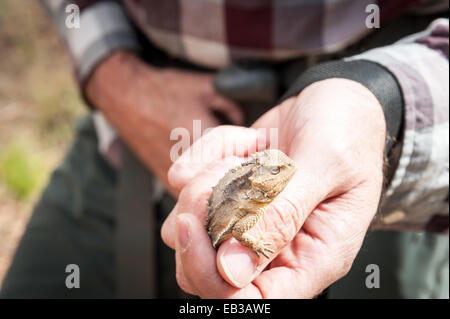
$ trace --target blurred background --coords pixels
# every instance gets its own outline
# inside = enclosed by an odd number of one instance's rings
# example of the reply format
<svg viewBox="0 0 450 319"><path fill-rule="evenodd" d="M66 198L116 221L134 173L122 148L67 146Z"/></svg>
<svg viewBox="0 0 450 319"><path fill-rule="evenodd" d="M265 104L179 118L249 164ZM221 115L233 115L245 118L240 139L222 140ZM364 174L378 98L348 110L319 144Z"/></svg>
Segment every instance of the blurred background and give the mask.
<svg viewBox="0 0 450 319"><path fill-rule="evenodd" d="M16 247L30 216L33 205L38 199L52 171L62 158L73 136L76 119L86 111L78 92L71 67L70 59L65 52L55 30L37 1L0 0L0 287Z"/></svg>

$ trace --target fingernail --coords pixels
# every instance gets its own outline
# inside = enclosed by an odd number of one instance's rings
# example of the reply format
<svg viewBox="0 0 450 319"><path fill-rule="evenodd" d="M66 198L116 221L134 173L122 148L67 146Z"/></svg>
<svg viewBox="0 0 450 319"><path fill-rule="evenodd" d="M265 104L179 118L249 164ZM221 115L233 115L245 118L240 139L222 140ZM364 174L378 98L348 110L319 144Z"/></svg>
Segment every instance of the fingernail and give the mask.
<svg viewBox="0 0 450 319"><path fill-rule="evenodd" d="M182 252L188 248L190 240L190 232L189 223L187 219L182 214L177 216L176 227L178 246L179 247L180 247Z"/></svg>
<svg viewBox="0 0 450 319"><path fill-rule="evenodd" d="M230 242L227 246L225 251L221 255L220 259L223 270L226 275L233 285L239 288L243 288L251 282L252 282L257 273L257 266L258 260L257 256L253 253L249 253L248 249L244 248L243 246L236 242Z"/></svg>

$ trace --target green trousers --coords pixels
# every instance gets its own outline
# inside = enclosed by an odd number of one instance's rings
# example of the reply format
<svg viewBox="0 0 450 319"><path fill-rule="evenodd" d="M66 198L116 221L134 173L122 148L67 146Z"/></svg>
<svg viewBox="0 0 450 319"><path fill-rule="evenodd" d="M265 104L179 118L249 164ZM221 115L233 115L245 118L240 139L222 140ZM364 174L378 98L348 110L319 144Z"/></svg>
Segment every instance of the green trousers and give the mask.
<svg viewBox="0 0 450 319"><path fill-rule="evenodd" d="M117 172L102 158L97 149L97 139L92 119L89 115L80 121L74 143L63 162L55 171L34 211L0 291L0 298L113 298L118 296L117 281L118 275L117 262L117 222L116 201L118 185ZM372 232L367 235L366 241L349 274L331 287L328 295L332 298L356 297L371 298L449 298L448 237L425 234L390 232ZM155 202L154 213L157 227L153 235L158 247L154 262L157 269L157 297L166 298L189 297L177 287L175 275L174 253L161 242L158 229L176 201L165 194L159 202ZM366 279L368 275L365 268L371 263L379 266L379 288L367 288ZM67 280L72 274L67 265L76 265L79 270L79 288L68 285Z"/></svg>

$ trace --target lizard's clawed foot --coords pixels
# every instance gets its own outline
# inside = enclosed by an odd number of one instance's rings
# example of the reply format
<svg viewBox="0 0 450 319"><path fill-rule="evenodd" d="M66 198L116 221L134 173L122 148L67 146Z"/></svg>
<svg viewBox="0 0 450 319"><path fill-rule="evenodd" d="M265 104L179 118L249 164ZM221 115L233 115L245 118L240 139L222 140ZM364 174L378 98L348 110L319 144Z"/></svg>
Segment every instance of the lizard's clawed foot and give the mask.
<svg viewBox="0 0 450 319"><path fill-rule="evenodd" d="M259 241L255 247L253 247L253 250L259 258L259 254L262 254L264 257L269 258L269 257L266 252L273 253L274 253L274 250L273 250L267 246L271 246L271 242L269 242Z"/></svg>

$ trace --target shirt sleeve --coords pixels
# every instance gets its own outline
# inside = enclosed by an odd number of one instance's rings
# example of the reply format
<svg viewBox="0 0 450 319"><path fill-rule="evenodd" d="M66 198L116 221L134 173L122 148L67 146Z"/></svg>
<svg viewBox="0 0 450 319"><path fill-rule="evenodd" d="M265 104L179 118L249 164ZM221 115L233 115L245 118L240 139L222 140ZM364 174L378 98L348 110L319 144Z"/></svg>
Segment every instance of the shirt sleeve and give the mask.
<svg viewBox="0 0 450 319"><path fill-rule="evenodd" d="M99 63L113 52L120 49L126 49L140 51L140 46L135 33L131 24L120 1L90 0L40 0L54 22L68 49L73 60L77 79L82 87L93 70ZM79 28L71 26L67 23L71 13L73 13L74 4L79 11Z"/></svg>
<svg viewBox="0 0 450 319"><path fill-rule="evenodd" d="M449 220L449 68L448 60L449 50L449 28L448 19L437 19L424 31L407 37L391 45L370 50L362 54L341 60L323 63L314 66L302 73L282 99L297 94L309 84L329 78L347 78L361 83L374 93L382 105L386 120L388 140L386 148L389 154L387 165L387 185L381 202L379 211L372 224L372 229L385 229L440 232L448 234Z"/></svg>
<svg viewBox="0 0 450 319"><path fill-rule="evenodd" d="M127 16L121 1L91 0L40 0L55 24L72 58L77 79L84 96L84 86L92 72L99 63L114 52L120 49L126 49L141 52L142 50L132 25ZM117 144L118 136L115 130L101 113L94 109L93 116L99 141L98 150L113 167L119 167L120 158ZM68 5L75 5L79 12L79 28L70 28L67 23L70 13L74 13ZM84 97L89 106L89 101Z"/></svg>
<svg viewBox="0 0 450 319"><path fill-rule="evenodd" d="M373 228L443 232L448 234L449 214L449 66L448 62L449 50L449 26L448 19L437 19L425 31L407 37L392 45L371 50L348 59L346 61L365 60L382 65L394 75L401 89L403 100L403 119L402 140L397 169L382 201L379 213L373 222Z"/></svg>

